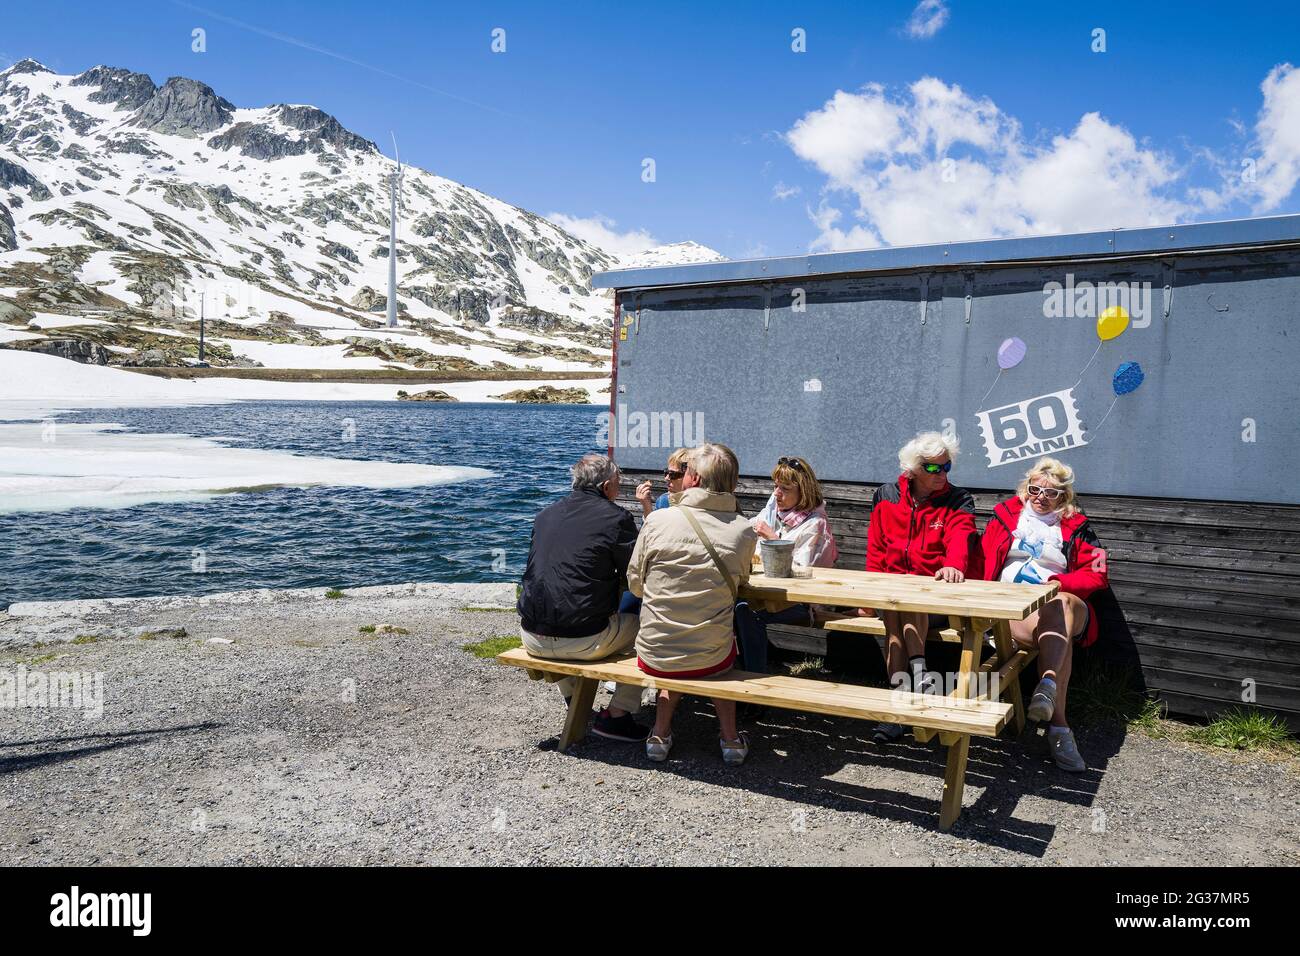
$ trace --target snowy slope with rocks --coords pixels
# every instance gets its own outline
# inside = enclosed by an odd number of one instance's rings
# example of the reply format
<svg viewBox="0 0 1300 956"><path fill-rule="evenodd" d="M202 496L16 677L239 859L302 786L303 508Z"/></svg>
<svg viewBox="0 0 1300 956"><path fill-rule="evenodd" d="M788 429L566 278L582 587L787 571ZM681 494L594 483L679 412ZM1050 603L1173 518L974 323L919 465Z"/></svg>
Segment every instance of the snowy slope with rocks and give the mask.
<svg viewBox="0 0 1300 956"><path fill-rule="evenodd" d="M175 76L160 86L146 75L103 65L69 77L26 59L0 73L0 348L34 349L89 364L133 366L184 364L197 356L199 309L207 316L206 357L213 366L354 369L601 371L609 367L611 298L589 288L592 271L721 257L696 243L679 243L619 259L520 208L418 168L405 168L398 244L399 329L385 329L389 216L388 179L394 165L377 147L314 106L282 104L252 109L236 107L203 83Z"/></svg>

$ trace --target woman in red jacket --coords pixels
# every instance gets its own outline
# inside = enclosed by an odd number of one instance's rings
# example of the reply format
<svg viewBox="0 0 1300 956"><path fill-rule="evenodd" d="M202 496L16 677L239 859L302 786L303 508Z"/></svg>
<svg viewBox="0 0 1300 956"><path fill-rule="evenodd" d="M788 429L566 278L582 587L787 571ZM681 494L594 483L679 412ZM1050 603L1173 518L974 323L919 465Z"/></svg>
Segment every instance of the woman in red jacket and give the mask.
<svg viewBox="0 0 1300 956"><path fill-rule="evenodd" d="M1054 760L1062 769L1078 772L1086 769L1066 720L1066 692L1071 669L1073 639L1078 638L1081 646L1093 644L1098 634L1097 616L1086 598L1108 586L1104 553L1084 514L1076 508L1072 468L1048 456L1037 461L1019 485L1016 495L997 505L982 537L983 577L991 581L1042 583L1054 580L1061 586L1057 597L1022 621L1010 623L1013 637L1021 644L1037 647L1040 679L1026 711L1029 719L1050 722L1049 740Z"/></svg>
<svg viewBox="0 0 1300 956"><path fill-rule="evenodd" d="M949 484L947 475L959 451L958 439L935 432L918 434L899 451L901 473L896 483L882 484L874 494L869 522L866 571L922 575L946 582L962 582L968 570L976 536L973 499L969 492ZM880 610L886 633L886 669L895 685L908 684L913 691L925 692L925 641L931 623L926 613ZM878 724L873 735L876 741L884 744L902 737L904 729L900 724ZM871 616L870 609L858 613Z"/></svg>

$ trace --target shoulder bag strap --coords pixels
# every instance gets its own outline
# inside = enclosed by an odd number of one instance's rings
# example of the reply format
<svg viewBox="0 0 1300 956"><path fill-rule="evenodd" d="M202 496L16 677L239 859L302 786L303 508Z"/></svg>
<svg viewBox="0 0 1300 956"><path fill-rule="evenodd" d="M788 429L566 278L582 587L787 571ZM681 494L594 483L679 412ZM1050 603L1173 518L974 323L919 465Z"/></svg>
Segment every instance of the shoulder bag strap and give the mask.
<svg viewBox="0 0 1300 956"><path fill-rule="evenodd" d="M681 511L704 546L711 559L722 575L726 583L734 601L738 594L738 588L732 575L720 559L713 545L689 507L680 507Z"/></svg>

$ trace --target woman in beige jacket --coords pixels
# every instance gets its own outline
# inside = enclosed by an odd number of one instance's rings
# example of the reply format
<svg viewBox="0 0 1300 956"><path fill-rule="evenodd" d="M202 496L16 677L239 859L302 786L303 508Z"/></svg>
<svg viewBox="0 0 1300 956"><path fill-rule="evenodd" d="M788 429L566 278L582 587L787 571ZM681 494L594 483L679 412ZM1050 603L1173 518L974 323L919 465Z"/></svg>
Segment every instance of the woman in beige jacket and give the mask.
<svg viewBox="0 0 1300 956"><path fill-rule="evenodd" d="M736 455L726 446L705 443L691 452L681 493L671 497L673 507L653 511L646 517L628 566L629 589L642 599L640 625L636 642L639 668L651 676L694 678L721 673L733 667L736 655L733 621L736 589L749 575L758 534L738 511L734 494L738 475ZM671 722L680 693L660 690L658 696L655 728L646 743L649 758L658 761L665 760L672 745ZM729 763L742 763L748 751L748 740L736 730L735 702L713 699L721 726L723 757ZM705 537L722 567L710 555Z"/></svg>

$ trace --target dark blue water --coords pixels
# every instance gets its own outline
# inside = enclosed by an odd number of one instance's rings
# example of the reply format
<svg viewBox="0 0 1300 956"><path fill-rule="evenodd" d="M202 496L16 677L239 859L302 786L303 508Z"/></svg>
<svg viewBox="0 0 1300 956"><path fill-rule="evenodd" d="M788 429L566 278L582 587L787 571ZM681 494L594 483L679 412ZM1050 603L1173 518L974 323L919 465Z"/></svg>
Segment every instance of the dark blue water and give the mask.
<svg viewBox="0 0 1300 956"><path fill-rule="evenodd" d="M413 581L517 581L522 574L534 514L569 491L569 466L595 445L599 406L433 405L399 402L250 402L227 405L156 409L95 409L59 416L65 422L119 422L132 431L181 433L202 437L238 436L240 446L281 449L310 455L480 467L494 471L497 477L434 487L378 490L359 488L282 489L220 496L204 502L153 504L118 510L84 509L54 513L0 514L0 608L14 601L216 592L261 587L355 586ZM343 441L344 418L355 422L355 441ZM194 571L195 549L202 549L206 570Z"/></svg>

